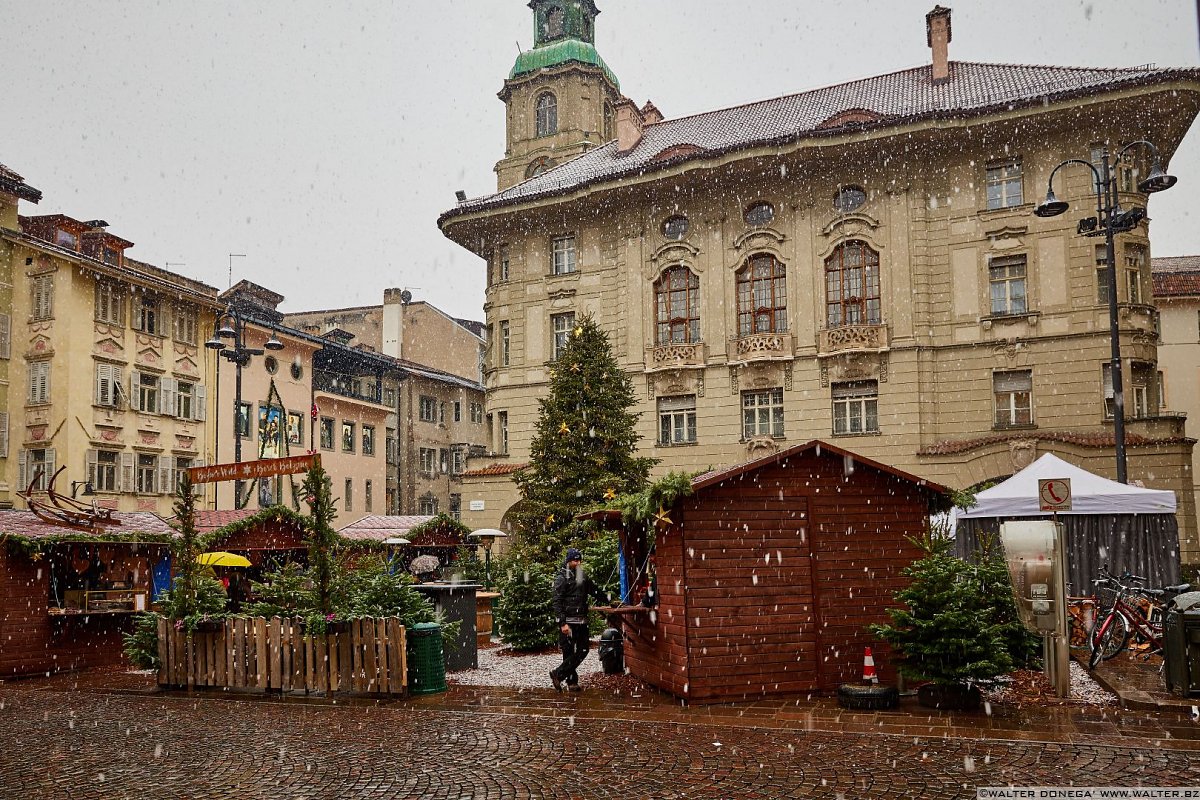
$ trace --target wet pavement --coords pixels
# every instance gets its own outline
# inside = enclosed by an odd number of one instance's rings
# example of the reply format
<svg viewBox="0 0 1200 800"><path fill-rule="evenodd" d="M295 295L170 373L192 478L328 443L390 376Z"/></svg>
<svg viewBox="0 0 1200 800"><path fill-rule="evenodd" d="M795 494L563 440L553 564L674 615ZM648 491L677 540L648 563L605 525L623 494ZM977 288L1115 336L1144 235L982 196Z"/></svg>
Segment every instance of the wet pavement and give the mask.
<svg viewBox="0 0 1200 800"><path fill-rule="evenodd" d="M929 711L907 696L897 711L849 712L827 697L687 707L658 692L639 690L558 694L552 690L454 686L439 695L382 701L158 692L151 676L108 670L0 684L0 726L8 740L0 752L0 797L144 798L237 797L603 798L974 797L976 786L1200 786L1200 727L1184 704L1170 710L1120 709L1075 705L1001 704L973 713Z"/></svg>

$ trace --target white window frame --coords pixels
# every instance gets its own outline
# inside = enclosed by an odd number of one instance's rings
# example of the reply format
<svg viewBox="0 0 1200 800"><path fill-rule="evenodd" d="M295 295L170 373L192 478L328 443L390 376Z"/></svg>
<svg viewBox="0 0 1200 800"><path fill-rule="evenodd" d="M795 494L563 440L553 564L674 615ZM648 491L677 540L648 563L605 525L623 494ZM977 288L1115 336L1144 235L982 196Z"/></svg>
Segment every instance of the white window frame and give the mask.
<svg viewBox="0 0 1200 800"><path fill-rule="evenodd" d="M436 398L423 395L419 397L419 420L425 422L436 423L438 414L438 406Z"/></svg>
<svg viewBox="0 0 1200 800"><path fill-rule="evenodd" d="M784 420L783 391L782 387L763 390L743 391L741 401L743 440L759 437L783 438L785 434Z"/></svg>
<svg viewBox="0 0 1200 800"><path fill-rule="evenodd" d="M1028 259L1023 253L1014 255L993 257L989 260L988 269L990 315L995 316L1006 316L1026 314L1029 308L1028 287ZM1018 286L1020 291L1015 291Z"/></svg>
<svg viewBox="0 0 1200 800"><path fill-rule="evenodd" d="M96 493L115 493L121 491L121 466L120 451L106 450L89 449L86 453L86 478ZM101 461L101 455L111 457L111 461Z"/></svg>
<svg viewBox="0 0 1200 800"><path fill-rule="evenodd" d="M1143 304L1143 278L1147 262L1147 249L1142 244L1130 243L1124 246L1124 254L1127 302L1131 304Z"/></svg>
<svg viewBox="0 0 1200 800"><path fill-rule="evenodd" d="M499 322L500 328L500 366L506 367L510 365L510 324L508 320L503 320Z"/></svg>
<svg viewBox="0 0 1200 800"><path fill-rule="evenodd" d="M362 438L361 447L361 454L364 456L373 456L376 454L375 439L375 426L363 424L361 427L361 434Z"/></svg>
<svg viewBox="0 0 1200 800"><path fill-rule="evenodd" d="M435 474L436 469L437 453L436 449L421 447L419 451L420 470L423 474L430 475Z"/></svg>
<svg viewBox="0 0 1200 800"><path fill-rule="evenodd" d="M576 325L576 316L574 311L551 315L552 339L552 360L557 361L566 347L570 337Z"/></svg>
<svg viewBox="0 0 1200 800"><path fill-rule="evenodd" d="M576 272L577 268L576 238L574 234L570 234L553 238L551 242L551 275L564 275Z"/></svg>
<svg viewBox="0 0 1200 800"><path fill-rule="evenodd" d="M694 445L698 441L696 402L696 395L681 395L658 398L657 405L659 428L658 444L661 446Z"/></svg>
<svg viewBox="0 0 1200 800"><path fill-rule="evenodd" d="M153 455L144 453L135 453L135 493L140 494L158 494L158 477L159 467L158 458ZM148 463L143 463L143 459L150 459Z"/></svg>
<svg viewBox="0 0 1200 800"><path fill-rule="evenodd" d="M11 332L11 314L0 314L0 359L7 360L11 358L11 343L12 339Z"/></svg>
<svg viewBox="0 0 1200 800"><path fill-rule="evenodd" d="M993 423L995 428L1002 429L1031 426L1035 424L1032 374L1032 370L1014 370L1012 371L997 371L992 373L994 409Z"/></svg>
<svg viewBox="0 0 1200 800"><path fill-rule="evenodd" d="M832 432L836 435L853 435L879 432L878 411L878 382L873 380L834 383L831 388L833 427Z"/></svg>
<svg viewBox="0 0 1200 800"><path fill-rule="evenodd" d="M135 330L151 335L161 336L164 328L162 317L163 305L161 299L155 295L142 292L135 295L133 299L133 317L131 321L131 327Z"/></svg>
<svg viewBox="0 0 1200 800"><path fill-rule="evenodd" d="M1013 158L987 164L985 174L986 210L997 210L1019 206L1024 203L1023 192L1023 169L1021 159Z"/></svg>

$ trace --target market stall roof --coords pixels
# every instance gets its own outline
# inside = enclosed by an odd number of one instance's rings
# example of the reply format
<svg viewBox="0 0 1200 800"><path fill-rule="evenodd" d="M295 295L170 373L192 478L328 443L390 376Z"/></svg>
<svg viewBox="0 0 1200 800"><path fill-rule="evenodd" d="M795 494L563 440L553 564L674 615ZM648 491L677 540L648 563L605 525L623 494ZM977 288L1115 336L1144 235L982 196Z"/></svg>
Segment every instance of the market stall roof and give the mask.
<svg viewBox="0 0 1200 800"><path fill-rule="evenodd" d="M1039 508L1038 481L1042 479L1071 479L1072 511L1061 513L1117 515L1126 514L1173 514L1176 509L1175 493L1171 491L1150 489L1119 483L1091 473L1048 452L1032 464L1001 483L976 495L976 505L957 515L962 518L1046 516Z"/></svg>
<svg viewBox="0 0 1200 800"><path fill-rule="evenodd" d="M259 509L248 509L224 510L196 510L195 515L195 525L198 533L207 533L242 520L259 512Z"/></svg>
<svg viewBox="0 0 1200 800"><path fill-rule="evenodd" d="M433 519L431 515L369 515L340 529L337 534L346 539L360 541L383 541L389 537L406 538L410 530Z"/></svg>
<svg viewBox="0 0 1200 800"><path fill-rule="evenodd" d="M0 537L7 535L26 537L32 539L54 537L76 536L79 541L91 541L103 536L119 535L123 539L135 539L140 534L151 534L157 537L173 534L174 530L164 519L150 512L113 512L113 521L120 523L107 527L99 527L93 532L53 523L40 518L31 511L14 509L0 509Z"/></svg>

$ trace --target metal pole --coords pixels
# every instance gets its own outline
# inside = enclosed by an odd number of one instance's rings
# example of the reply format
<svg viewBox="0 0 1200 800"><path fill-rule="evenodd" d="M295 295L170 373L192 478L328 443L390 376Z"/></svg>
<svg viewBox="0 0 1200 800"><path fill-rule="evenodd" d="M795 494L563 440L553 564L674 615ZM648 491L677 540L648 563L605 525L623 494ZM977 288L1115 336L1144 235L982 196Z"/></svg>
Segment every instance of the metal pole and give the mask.
<svg viewBox="0 0 1200 800"><path fill-rule="evenodd" d="M1117 202L1115 181L1111 172L1108 152L1106 147L1102 153L1102 187L1097 187L1098 202L1103 206L1101 214L1105 228L1106 270L1108 274L1109 290L1108 296L1111 352L1110 370L1114 408L1113 413L1117 482L1128 484L1125 433L1124 398L1120 347L1117 293L1118 289L1115 256L1113 220Z"/></svg>
<svg viewBox="0 0 1200 800"><path fill-rule="evenodd" d="M485 590L490 591L490 554L491 546L490 543L485 546Z"/></svg>
<svg viewBox="0 0 1200 800"><path fill-rule="evenodd" d="M235 423L234 444L234 457L235 463L240 463L242 454L240 428L240 417L242 401L242 374L243 344L242 340L243 324L239 316L235 312L234 317L234 326L235 384L235 408L234 419ZM235 509L241 506L243 483L240 479L235 482Z"/></svg>

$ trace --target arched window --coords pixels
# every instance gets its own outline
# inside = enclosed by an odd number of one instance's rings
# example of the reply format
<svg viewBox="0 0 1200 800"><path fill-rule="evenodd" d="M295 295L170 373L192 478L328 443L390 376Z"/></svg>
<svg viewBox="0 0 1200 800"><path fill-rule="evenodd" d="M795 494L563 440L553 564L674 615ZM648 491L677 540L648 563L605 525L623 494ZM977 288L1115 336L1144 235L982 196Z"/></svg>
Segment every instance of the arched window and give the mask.
<svg viewBox="0 0 1200 800"><path fill-rule="evenodd" d="M686 267L681 265L668 268L654 285L656 302L657 344L686 343L700 342L699 315L699 278Z"/></svg>
<svg viewBox="0 0 1200 800"><path fill-rule="evenodd" d="M745 336L755 333L779 333L787 331L785 268L774 256L763 254L751 257L747 265L737 272L738 336Z"/></svg>
<svg viewBox="0 0 1200 800"><path fill-rule="evenodd" d="M555 95L549 92L545 92L538 97L536 103L536 131L538 136L546 136L557 132L557 103Z"/></svg>
<svg viewBox="0 0 1200 800"><path fill-rule="evenodd" d="M879 255L864 242L855 239L839 245L826 260L827 324L830 328L850 325L881 324L881 313L879 271Z"/></svg>
<svg viewBox="0 0 1200 800"><path fill-rule="evenodd" d="M615 113L611 104L605 102L603 112L603 137L605 142L611 141L615 136Z"/></svg>
<svg viewBox="0 0 1200 800"><path fill-rule="evenodd" d="M532 178L540 175L547 171L555 165L555 160L546 156L542 156L535 159L529 165L526 170L526 178Z"/></svg>

